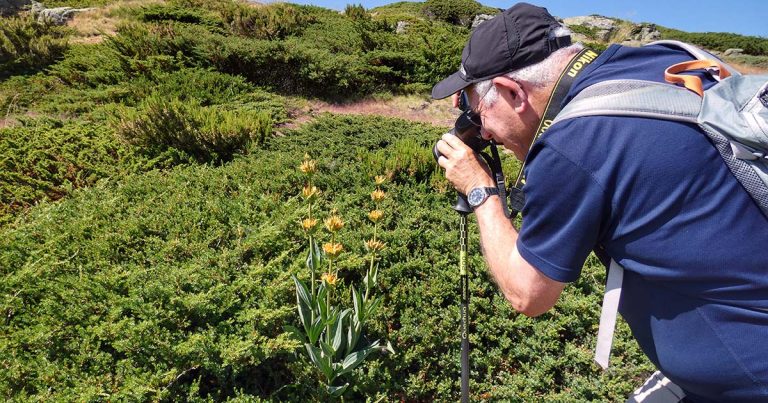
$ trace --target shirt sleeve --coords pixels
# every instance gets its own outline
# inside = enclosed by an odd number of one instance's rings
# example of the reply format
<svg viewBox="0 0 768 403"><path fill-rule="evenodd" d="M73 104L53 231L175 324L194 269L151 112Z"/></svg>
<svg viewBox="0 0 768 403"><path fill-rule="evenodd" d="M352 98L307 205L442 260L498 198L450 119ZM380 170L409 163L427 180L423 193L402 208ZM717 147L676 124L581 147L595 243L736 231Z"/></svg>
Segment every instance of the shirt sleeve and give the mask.
<svg viewBox="0 0 768 403"><path fill-rule="evenodd" d="M518 251L525 260L549 278L562 282L574 282L579 276L583 265L590 252L596 245L600 236L603 218L608 216L607 211L610 206L610 201L604 189L590 173L561 153L545 144L535 145L531 152L526 170L526 182L523 189L525 196L525 205L522 212L523 222L517 243Z"/></svg>

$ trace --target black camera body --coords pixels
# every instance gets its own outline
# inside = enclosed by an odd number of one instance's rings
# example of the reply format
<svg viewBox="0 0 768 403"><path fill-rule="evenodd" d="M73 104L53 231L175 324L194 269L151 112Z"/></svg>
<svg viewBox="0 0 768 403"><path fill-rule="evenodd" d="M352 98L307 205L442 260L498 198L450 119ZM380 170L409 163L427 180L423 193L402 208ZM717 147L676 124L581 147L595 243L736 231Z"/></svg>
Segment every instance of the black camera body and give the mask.
<svg viewBox="0 0 768 403"><path fill-rule="evenodd" d="M524 204L524 198L522 190L515 186L507 190L499 156L495 144L491 141L483 139L481 132L481 117L470 109L467 94L463 90L460 95L460 102L459 107L462 111L455 121L454 126L448 133L456 136L476 153L482 156L488 164L491 170L501 197L505 202L503 203L504 213L507 218L513 218L522 208ZM467 214L472 212L465 195L457 192L457 201L453 207L458 213ZM442 155L434 144L433 155L436 161ZM512 212L510 212L506 202L508 193L511 199ZM492 156L487 154L482 151L490 146Z"/></svg>
<svg viewBox="0 0 768 403"><path fill-rule="evenodd" d="M461 113L456 120L454 126L448 133L455 135L474 151L476 152L480 152L491 144L490 141L483 139L480 133L481 126L478 115L474 114L470 109ZM437 148L437 144L433 148L433 155L436 161L441 155Z"/></svg>

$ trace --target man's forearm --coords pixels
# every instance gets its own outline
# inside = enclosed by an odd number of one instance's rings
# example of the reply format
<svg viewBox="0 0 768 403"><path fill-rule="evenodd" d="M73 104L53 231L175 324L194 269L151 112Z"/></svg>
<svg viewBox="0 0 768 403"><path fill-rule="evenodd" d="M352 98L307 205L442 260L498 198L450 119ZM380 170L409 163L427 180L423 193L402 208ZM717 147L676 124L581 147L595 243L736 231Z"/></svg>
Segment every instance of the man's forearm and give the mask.
<svg viewBox="0 0 768 403"><path fill-rule="evenodd" d="M488 200L475 210L480 234L483 253L493 278L506 298L515 309L529 316L536 316L549 310L554 304L565 285L550 279L542 274L521 257L516 247L518 233L510 221L504 214L501 197L492 195Z"/></svg>

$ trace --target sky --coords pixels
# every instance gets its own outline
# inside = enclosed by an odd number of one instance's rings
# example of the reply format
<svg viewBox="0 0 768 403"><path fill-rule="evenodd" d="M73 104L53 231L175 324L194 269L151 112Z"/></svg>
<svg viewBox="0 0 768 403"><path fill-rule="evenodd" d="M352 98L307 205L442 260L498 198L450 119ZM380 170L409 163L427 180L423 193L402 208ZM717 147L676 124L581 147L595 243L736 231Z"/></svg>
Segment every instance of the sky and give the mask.
<svg viewBox="0 0 768 403"><path fill-rule="evenodd" d="M596 14L628 20L636 23L648 22L689 32L730 32L745 35L768 37L768 0L733 0L729 1L699 0L636 0L632 1L620 0L529 0L530 3L548 8L551 14L562 18ZM308 4L339 10L343 10L347 4L361 4L368 9L395 2L394 0L286 0L293 3ZM507 8L516 3L514 0L479 0L484 5L500 8Z"/></svg>

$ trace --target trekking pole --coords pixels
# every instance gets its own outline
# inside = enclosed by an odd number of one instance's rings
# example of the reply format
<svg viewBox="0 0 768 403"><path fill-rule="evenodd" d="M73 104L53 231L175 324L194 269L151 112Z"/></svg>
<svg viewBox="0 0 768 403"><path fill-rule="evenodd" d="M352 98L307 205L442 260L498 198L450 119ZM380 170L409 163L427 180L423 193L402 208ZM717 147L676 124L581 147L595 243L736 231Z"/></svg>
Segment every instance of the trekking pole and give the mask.
<svg viewBox="0 0 768 403"><path fill-rule="evenodd" d="M459 213L459 237L460 245L459 256L460 300L461 370L461 403L469 403L469 352L470 348L469 339L469 282L467 266L468 241L467 230L467 216L473 212L466 195L457 191L457 200L453 209ZM503 207L505 215L509 218L511 217L506 204L506 187L498 152L494 143L483 139L480 133L480 118L469 109L466 94L462 92L460 108L463 112L458 117L450 133L456 136L485 159L492 171L500 197L504 200ZM436 144L433 148L433 155L436 161L441 156ZM481 151L489 146L491 147L492 157Z"/></svg>
<svg viewBox="0 0 768 403"><path fill-rule="evenodd" d="M459 270L461 289L461 329L461 403L469 403L469 352L468 323L469 291L469 283L466 265L467 249L467 217L468 213L460 211L460 226L459 230L460 240Z"/></svg>

